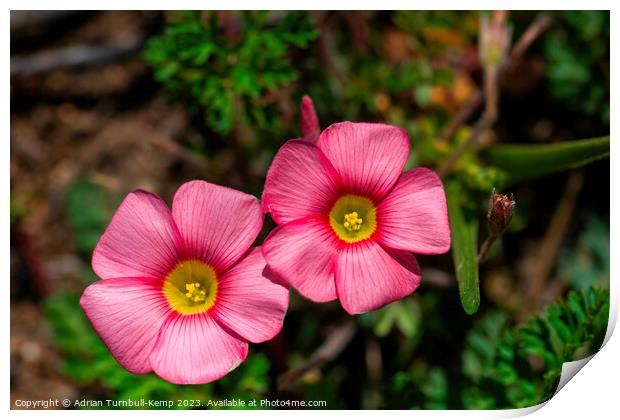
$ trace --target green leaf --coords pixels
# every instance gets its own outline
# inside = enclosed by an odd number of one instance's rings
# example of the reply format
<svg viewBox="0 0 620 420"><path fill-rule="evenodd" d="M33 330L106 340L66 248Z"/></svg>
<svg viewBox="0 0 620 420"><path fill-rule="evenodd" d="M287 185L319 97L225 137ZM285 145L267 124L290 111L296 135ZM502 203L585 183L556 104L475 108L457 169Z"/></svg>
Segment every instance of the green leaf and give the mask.
<svg viewBox="0 0 620 420"><path fill-rule="evenodd" d="M582 166L609 156L610 152L610 138L608 136L598 138L543 145L520 145L512 144L498 145L488 150L487 155L489 163L505 171L507 176L507 183L512 184L538 177L551 173Z"/></svg>
<svg viewBox="0 0 620 420"><path fill-rule="evenodd" d="M399 302L398 310L396 319L396 323L403 334L408 337L412 337L415 336L419 328L420 318L421 315L419 306L417 302L411 299L407 299Z"/></svg>
<svg viewBox="0 0 620 420"><path fill-rule="evenodd" d="M478 273L477 248L478 221L467 217L461 204L462 187L457 183L453 181L447 185L447 197L451 231L452 253L459 289L460 298L463 308L467 314L473 314L477 312L480 302L480 297Z"/></svg>
<svg viewBox="0 0 620 420"><path fill-rule="evenodd" d="M391 331L393 327L395 321L398 314L398 302L395 302L377 311L377 316L373 330L374 333L379 337L384 337L388 335Z"/></svg>

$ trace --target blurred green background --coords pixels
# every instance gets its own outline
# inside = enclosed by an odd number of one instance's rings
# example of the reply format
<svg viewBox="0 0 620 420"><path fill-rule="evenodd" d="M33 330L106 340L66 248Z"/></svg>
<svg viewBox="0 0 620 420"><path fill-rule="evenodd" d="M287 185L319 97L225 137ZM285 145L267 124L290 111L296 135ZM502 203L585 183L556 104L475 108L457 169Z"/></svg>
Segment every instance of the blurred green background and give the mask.
<svg viewBox="0 0 620 420"><path fill-rule="evenodd" d="M427 409L514 408L537 404L552 396L564 361L580 359L598 350L606 332L609 301L609 113L609 13L596 11L536 12L367 11L361 12L127 12L15 11L11 13L11 399L156 399L239 399L325 400L328 408L422 408ZM247 361L223 379L203 386L176 386L153 375L135 376L120 368L91 328L77 303L82 290L97 278L89 267L92 250L124 195L137 187L153 191L170 203L174 191L187 180L200 178L260 196L267 168L281 144L300 135L300 100L305 93L313 98L322 128L341 120L386 122L406 128L413 148L407 167L424 166L439 170L448 191L453 238L452 255L420 256L423 283L413 295L374 312L350 318L337 303L315 304L293 292L283 331L270 342L251 346ZM485 222L488 198L492 190L515 195L516 207L512 223L491 249L485 263L477 264L476 251L488 234ZM268 217L257 243L275 226Z"/></svg>

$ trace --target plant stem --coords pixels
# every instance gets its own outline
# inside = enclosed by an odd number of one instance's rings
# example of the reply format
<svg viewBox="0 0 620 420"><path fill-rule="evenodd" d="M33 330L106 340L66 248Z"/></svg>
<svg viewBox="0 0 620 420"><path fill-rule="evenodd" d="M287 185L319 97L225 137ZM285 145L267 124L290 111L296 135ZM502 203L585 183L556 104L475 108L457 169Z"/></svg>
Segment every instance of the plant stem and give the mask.
<svg viewBox="0 0 620 420"><path fill-rule="evenodd" d="M482 264L486 259L488 253L491 247L494 243L499 237L500 236L494 233L490 233L489 235L482 245L479 252L478 257L478 264Z"/></svg>
<svg viewBox="0 0 620 420"><path fill-rule="evenodd" d="M583 187L584 175L582 171L574 171L568 177L563 194L552 216L542 242L528 273L527 280L524 284L527 305L523 305L522 319L535 312L544 306L547 289L551 288L554 282L549 278L554 267L563 239L571 221L572 216L576 206L578 197Z"/></svg>
<svg viewBox="0 0 620 420"><path fill-rule="evenodd" d="M466 151L477 145L479 135L485 130L491 127L497 118L498 109L499 89L507 69L514 68L522 58L524 53L531 45L554 21L546 14L540 14L514 45L508 57L506 66L490 73L484 65L484 97L479 91L475 93L471 100L465 103L457 113L450 125L442 132L441 139L449 140L457 132L458 128L468 120L478 108L484 99L485 103L485 109L482 115L475 124L469 139L457 147L444 163L439 166L438 173L443 178L448 175L454 165Z"/></svg>

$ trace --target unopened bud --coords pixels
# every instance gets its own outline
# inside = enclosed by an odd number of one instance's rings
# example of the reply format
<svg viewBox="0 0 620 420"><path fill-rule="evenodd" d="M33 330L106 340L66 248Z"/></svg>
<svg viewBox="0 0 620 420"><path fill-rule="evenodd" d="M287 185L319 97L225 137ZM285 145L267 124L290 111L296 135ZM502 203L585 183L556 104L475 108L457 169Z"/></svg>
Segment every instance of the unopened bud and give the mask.
<svg viewBox="0 0 620 420"><path fill-rule="evenodd" d="M312 101L309 96L305 95L302 99L301 110L301 126L302 134L304 139L312 142L316 142L320 134L320 127L317 115Z"/></svg>
<svg viewBox="0 0 620 420"><path fill-rule="evenodd" d="M515 205L512 195L510 197L502 194L497 194L494 190L490 198L487 218L488 220L488 225L491 232L496 235L500 235L507 227L510 223L512 218Z"/></svg>
<svg viewBox="0 0 620 420"><path fill-rule="evenodd" d="M505 63L511 41L512 29L510 25L505 22L505 13L497 11L490 20L485 16L481 17L480 26L480 32L479 45L480 57L483 64L487 66L500 67Z"/></svg>

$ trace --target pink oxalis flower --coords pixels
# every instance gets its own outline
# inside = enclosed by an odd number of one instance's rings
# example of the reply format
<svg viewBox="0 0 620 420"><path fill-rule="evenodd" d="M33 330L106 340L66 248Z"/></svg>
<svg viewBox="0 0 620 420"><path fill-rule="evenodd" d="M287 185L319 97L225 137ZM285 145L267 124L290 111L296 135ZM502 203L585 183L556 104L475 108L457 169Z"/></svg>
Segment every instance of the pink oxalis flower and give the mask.
<svg viewBox="0 0 620 420"><path fill-rule="evenodd" d="M152 371L170 382L186 384L205 383L222 377L241 363L247 356L249 342L261 342L271 339L280 331L288 304L288 289L270 280L263 255L259 248L249 248L262 228L263 212L257 199L242 192L200 181L190 181L176 191L171 212L163 200L153 194L139 190L128 195L118 209L94 251L92 267L101 280L89 286L83 293L80 303L89 320L113 355L124 368L133 373L142 374Z"/></svg>
<svg viewBox="0 0 620 420"><path fill-rule="evenodd" d="M304 140L291 140L281 147L268 172L262 200L264 209L279 226L268 236L262 247L268 266L280 277L309 299L320 303L339 299L344 309L352 315L375 309L411 294L420 284L420 268L412 252L420 254L438 254L447 252L450 247L450 232L444 188L436 173L426 168L417 168L401 174L409 154L410 144L406 131L398 127L381 124L343 122L330 126L313 141L312 128L319 123L305 121L309 127L304 126ZM302 112L302 120L310 114L311 101Z"/></svg>

